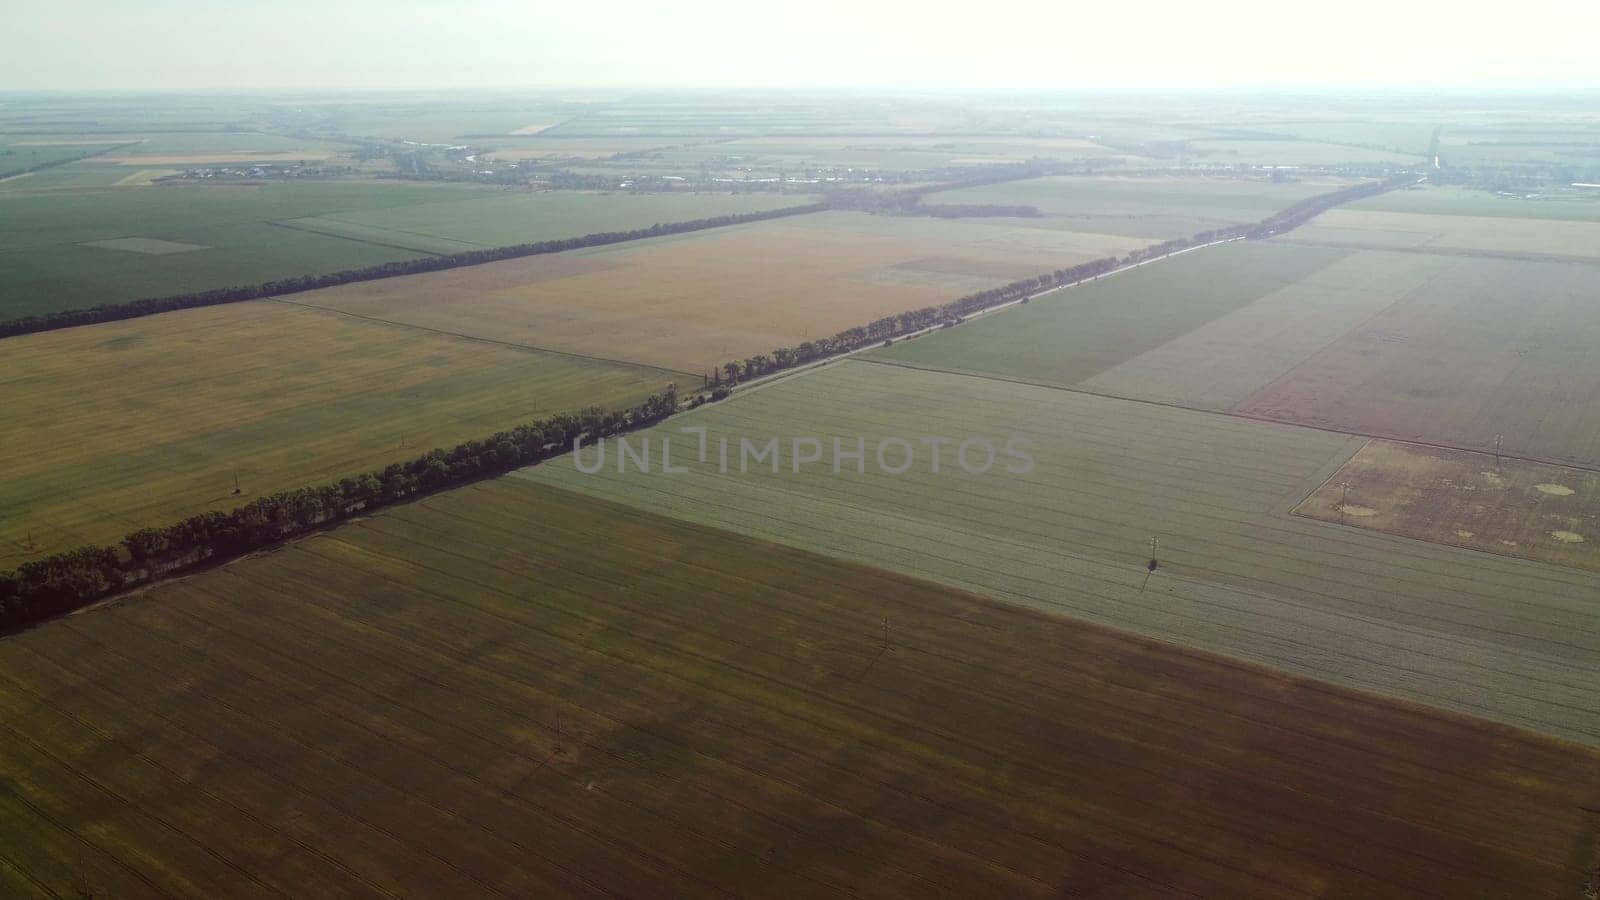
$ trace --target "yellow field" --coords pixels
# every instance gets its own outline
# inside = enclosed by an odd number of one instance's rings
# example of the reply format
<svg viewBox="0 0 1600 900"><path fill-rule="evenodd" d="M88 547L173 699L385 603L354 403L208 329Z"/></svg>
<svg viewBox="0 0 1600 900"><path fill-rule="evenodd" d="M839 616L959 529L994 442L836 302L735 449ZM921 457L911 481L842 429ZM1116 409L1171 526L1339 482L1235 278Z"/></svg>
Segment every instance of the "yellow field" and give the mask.
<svg viewBox="0 0 1600 900"><path fill-rule="evenodd" d="M943 220L879 217L856 213L824 213L620 246L512 260L430 274L346 285L296 296L296 301L382 319L580 354L621 359L699 375L726 361L824 336L892 313L943 302L971 292L1098 257L1119 254L1148 242L1139 238L1022 227L1000 220Z"/></svg>
<svg viewBox="0 0 1600 900"><path fill-rule="evenodd" d="M1497 458L1492 455L1376 440L1366 445L1331 478L1294 511L1300 515L1440 543L1505 555L1600 571L1600 472Z"/></svg>
<svg viewBox="0 0 1600 900"><path fill-rule="evenodd" d="M113 542L133 528L165 524L207 509L227 509L260 495L356 474L543 416L592 404L621 406L661 389L670 377L659 371L593 362L452 338L271 302L234 304L7 339L0 381L0 403L6 422L0 452L0 568L86 542Z"/></svg>
<svg viewBox="0 0 1600 900"><path fill-rule="evenodd" d="M1500 216L1441 215L1334 208L1291 234L1289 240L1351 244L1359 246L1570 257L1600 260L1600 223L1553 219L1515 218Z"/></svg>

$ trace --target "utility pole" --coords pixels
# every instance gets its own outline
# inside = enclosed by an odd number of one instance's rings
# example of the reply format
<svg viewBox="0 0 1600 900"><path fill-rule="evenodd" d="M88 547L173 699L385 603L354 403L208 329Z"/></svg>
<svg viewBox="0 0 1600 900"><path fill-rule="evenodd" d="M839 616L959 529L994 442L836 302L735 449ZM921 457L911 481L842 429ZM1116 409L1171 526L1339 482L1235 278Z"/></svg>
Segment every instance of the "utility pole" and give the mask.
<svg viewBox="0 0 1600 900"><path fill-rule="evenodd" d="M1159 550L1159 537L1153 536L1150 543L1150 557L1147 566L1147 571L1146 576L1141 585L1141 593L1145 590L1151 577L1159 566L1158 554Z"/></svg>
<svg viewBox="0 0 1600 900"><path fill-rule="evenodd" d="M1342 491L1339 512L1340 516L1339 520L1341 525L1345 524L1346 506L1348 505L1349 481L1341 482Z"/></svg>
<svg viewBox="0 0 1600 900"><path fill-rule="evenodd" d="M1495 450L1496 470L1499 471L1501 467L1501 459L1503 443L1503 434L1497 433L1495 437Z"/></svg>

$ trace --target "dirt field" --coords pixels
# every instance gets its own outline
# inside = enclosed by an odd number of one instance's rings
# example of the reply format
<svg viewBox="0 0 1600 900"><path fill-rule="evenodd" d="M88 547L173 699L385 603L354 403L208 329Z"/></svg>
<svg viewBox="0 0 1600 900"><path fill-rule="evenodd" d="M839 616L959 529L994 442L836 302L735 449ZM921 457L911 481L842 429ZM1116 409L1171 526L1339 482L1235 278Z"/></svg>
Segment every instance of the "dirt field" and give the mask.
<svg viewBox="0 0 1600 900"><path fill-rule="evenodd" d="M1491 455L1373 440L1294 511L1299 515L1445 544L1505 555L1600 571L1600 472L1498 459Z"/></svg>
<svg viewBox="0 0 1600 900"><path fill-rule="evenodd" d="M758 387L668 423L653 434L672 437L673 462L692 469L684 474L617 472L614 457L600 473L584 474L568 458L530 469L523 477L982 593L987 596L1194 646L1313 677L1496 719L1600 745L1600 606L1600 574L1462 550L1312 520L1289 513L1366 443L1348 436L999 380L851 361ZM793 472L787 450L777 473L760 465L738 472L739 438L761 442L810 436L829 449L835 436L848 448L859 435L869 450L864 474L845 461L836 476L826 461ZM1000 464L983 476L962 472L947 445L940 474L931 472L929 436L1030 440L1034 469L1015 475ZM879 469L870 449L891 436L910 442L919 454L913 468L899 476ZM676 428L706 425L712 444L704 465L694 459L695 438ZM731 438L730 472L717 472L719 436ZM1159 569L1148 572L1152 537L1159 539Z"/></svg>
<svg viewBox="0 0 1600 900"><path fill-rule="evenodd" d="M630 403L662 388L671 376L657 370L603 364L443 337L275 303L241 303L8 339L0 379L0 408L6 412L0 451L0 568L10 568L38 552L53 553L84 543L114 542L136 527L163 525L208 509L227 509L258 496L356 474L561 410Z"/></svg>
<svg viewBox="0 0 1600 900"><path fill-rule="evenodd" d="M1349 209L1333 209L1292 233L1288 240L1381 248L1428 249L1438 251L1477 252L1536 257L1559 257L1600 260L1600 222L1536 218L1522 219L1504 216L1441 215Z"/></svg>
<svg viewBox="0 0 1600 900"><path fill-rule="evenodd" d="M296 296L297 301L372 317L569 352L626 360L700 375L727 361L830 334L899 311L939 303L976 290L1142 245L1144 240L1103 235L1016 228L989 220L933 221L869 216L857 213L825 213L611 247L501 262L437 273L349 285Z"/></svg>
<svg viewBox="0 0 1600 900"><path fill-rule="evenodd" d="M1591 364L1600 342L1600 307L1594 303L1593 281L1600 270L1588 264L1452 257L1450 267L1241 403L1236 409L1245 414L1384 437L1492 451L1498 433L1507 453L1565 464L1600 467L1600 408L1593 401L1600 393L1600 369Z"/></svg>
<svg viewBox="0 0 1600 900"><path fill-rule="evenodd" d="M916 581L507 479L437 496L262 556L0 640L0 889L6 896L361 897L720 896L830 897L1576 897L1596 851L1600 756L1583 748L1024 611Z"/></svg>

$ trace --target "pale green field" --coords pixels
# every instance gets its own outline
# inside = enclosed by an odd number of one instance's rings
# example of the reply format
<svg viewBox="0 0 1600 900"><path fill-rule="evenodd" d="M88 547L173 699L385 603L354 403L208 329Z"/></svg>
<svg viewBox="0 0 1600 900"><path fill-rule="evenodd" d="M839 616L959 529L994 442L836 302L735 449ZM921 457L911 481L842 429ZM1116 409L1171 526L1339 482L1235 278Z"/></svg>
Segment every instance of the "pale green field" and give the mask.
<svg viewBox="0 0 1600 900"><path fill-rule="evenodd" d="M1261 286L1247 275L1247 262L1214 285L1218 291L1234 291L1249 302L1184 334L1074 384L1075 388L1117 396L1220 411L1230 409L1374 316L1425 287L1435 277L1459 264L1460 260L1434 255L1359 250L1345 255L1295 281L1259 294ZM1252 253L1267 261L1289 247L1274 244L1252 247ZM1170 296L1178 301L1188 298L1189 292L1178 288ZM1181 258L1161 264L1183 267L1190 261ZM1234 252L1231 247L1199 252Z"/></svg>
<svg viewBox="0 0 1600 900"><path fill-rule="evenodd" d="M1191 252L1071 287L996 314L975 319L956 329L930 334L870 352L870 358L916 366L1001 376L1027 382L1070 386L1097 375L1285 289L1342 260L1350 251L1323 247L1293 247L1242 241Z"/></svg>
<svg viewBox="0 0 1600 900"><path fill-rule="evenodd" d="M779 381L682 417L642 435L672 441L673 463L691 468L687 474L617 473L615 456L601 473L583 474L570 457L524 471L522 477L795 546L916 575L986 595L1215 651L1297 673L1600 744L1600 673L1589 663L1600 650L1600 576L1320 523L1288 514L1364 443L1347 436L995 380L854 361ZM867 475L813 463L794 475L787 449L777 474L760 465L739 474L736 442L805 437L867 441ZM941 474L933 475L923 436L1027 438L1036 467L1025 475L996 470L981 476L960 472L946 447ZM911 441L921 460L905 475L885 475L870 456L878 440L892 436ZM705 465L695 460L696 438L679 427L704 425L712 438ZM717 473L717 437L735 441L732 472ZM1159 538L1160 569L1146 579L1152 537Z"/></svg>
<svg viewBox="0 0 1600 900"><path fill-rule="evenodd" d="M1490 191L1455 187L1424 186L1386 193L1354 202L1348 205L1350 209L1422 214L1523 219L1552 219L1582 221L1600 221L1600 190L1595 190L1586 196L1564 191L1560 196L1531 199L1504 196Z"/></svg>

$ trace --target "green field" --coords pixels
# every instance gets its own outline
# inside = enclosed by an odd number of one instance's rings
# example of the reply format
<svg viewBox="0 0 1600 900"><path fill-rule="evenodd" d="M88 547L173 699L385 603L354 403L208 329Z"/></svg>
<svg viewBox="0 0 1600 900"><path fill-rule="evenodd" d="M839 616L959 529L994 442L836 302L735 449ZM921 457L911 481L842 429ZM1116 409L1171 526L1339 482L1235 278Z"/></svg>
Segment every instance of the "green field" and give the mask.
<svg viewBox="0 0 1600 900"><path fill-rule="evenodd" d="M382 239L375 235L419 235L458 243L466 247L489 247L542 241L595 233L632 230L647 226L803 205L815 201L815 197L778 194L722 194L704 193L648 194L569 192L499 192L489 195L409 206L336 212L322 217L321 224L344 223L354 227L351 234L365 240Z"/></svg>
<svg viewBox="0 0 1600 900"><path fill-rule="evenodd" d="M689 474L617 473L615 457L601 473L583 475L568 458L526 471L525 477L866 564L879 565L1001 599L1183 643L1303 674L1600 744L1600 674L1589 663L1600 650L1600 575L1363 532L1288 514L1364 443L1348 436L997 380L853 360L761 387L648 432L671 436L674 465L690 465ZM884 474L869 458L866 475L814 464L794 474L786 457L775 474L762 465L738 473L738 439L844 438L919 440L929 435L1029 439L1036 465L1032 473L970 475L953 466L948 447L942 474L933 475L927 446L908 474ZM694 461L695 437L675 432L679 425L705 425L714 439L705 465ZM714 437L732 435L731 473L719 474ZM1161 567L1145 584L1152 537L1159 539Z"/></svg>
<svg viewBox="0 0 1600 900"><path fill-rule="evenodd" d="M109 141L103 144L76 143L55 145L33 142L21 143L0 133L0 179L6 179L37 169L45 169L111 149L116 143Z"/></svg>
<svg viewBox="0 0 1600 900"><path fill-rule="evenodd" d="M1034 383L1070 386L1150 351L1337 264L1350 251L1318 247L1290 247L1242 241L1196 251L1101 278L965 324L959 329L927 335L870 353L871 358L917 366L1001 376Z"/></svg>
<svg viewBox="0 0 1600 900"><path fill-rule="evenodd" d="M507 479L433 497L293 545L0 640L0 810L0 889L9 897L506 896L1159 896L1568 897L1585 875L1597 825L1581 808L1600 792L1600 758L1588 750L1013 609L908 579Z"/></svg>
<svg viewBox="0 0 1600 900"><path fill-rule="evenodd" d="M1073 384L1078 390L1218 411L1229 410L1396 303L1428 291L1431 282L1462 262L1445 256L1375 251L1348 252L1288 283L1279 285L1255 279L1250 273L1270 271L1295 259L1298 249L1275 243L1225 246L1165 262L1149 275L1162 271L1175 286L1159 294L1173 304L1190 302L1194 288L1176 286L1187 277L1219 296L1237 296L1244 304L1152 349L1148 349ZM1065 292L1050 328L1039 325L1039 339L1070 329L1076 320L1068 315L1072 292ZM1213 282L1199 255L1217 253L1211 263L1232 263L1238 268L1217 273ZM1079 314L1093 319L1093 312L1079 309ZM1137 286L1130 282L1120 286L1131 291ZM1146 324L1160 320L1153 312Z"/></svg>
<svg viewBox="0 0 1600 900"><path fill-rule="evenodd" d="M1183 161L1190 164L1213 165L1322 166L1361 165L1414 166L1420 170L1425 161L1421 150L1414 152L1397 152L1392 150L1307 141L1268 139L1225 139L1194 140L1186 143Z"/></svg>
<svg viewBox="0 0 1600 900"><path fill-rule="evenodd" d="M1351 203L1348 208L1390 212L1481 217L1586 221L1600 221L1600 190L1591 191L1589 195L1578 195L1566 192L1536 198L1510 197L1486 190L1446 187L1419 187L1382 194Z"/></svg>
<svg viewBox="0 0 1600 900"><path fill-rule="evenodd" d="M269 302L249 302L5 339L0 404L6 411L5 438L0 447L0 569L86 543L114 543L135 528L162 526L210 509L227 510L265 494L338 480L552 414L595 405L622 408L662 389L672 377L658 370L610 364L443 336Z"/></svg>
<svg viewBox="0 0 1600 900"><path fill-rule="evenodd" d="M1260 179L1205 177L1096 177L1056 176L932 193L926 196L926 203L1024 205L1037 207L1045 216L1038 220L1018 220L1045 227L1064 227L1166 238L1184 237L1222 225L1255 222L1307 198L1349 186L1349 180L1322 178L1277 182Z"/></svg>
<svg viewBox="0 0 1600 900"><path fill-rule="evenodd" d="M363 267L483 246L500 246L797 205L810 199L789 196L703 194L666 195L510 193L482 186L361 181L276 183L265 185L183 185L0 193L0 319ZM202 245L202 251L161 258L85 245L117 238L150 238Z"/></svg>

